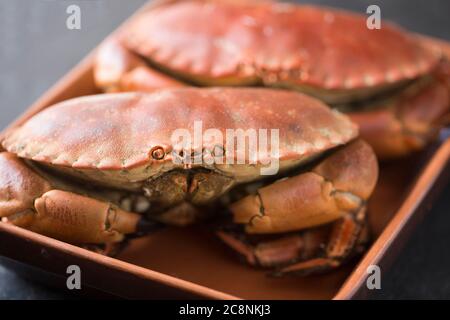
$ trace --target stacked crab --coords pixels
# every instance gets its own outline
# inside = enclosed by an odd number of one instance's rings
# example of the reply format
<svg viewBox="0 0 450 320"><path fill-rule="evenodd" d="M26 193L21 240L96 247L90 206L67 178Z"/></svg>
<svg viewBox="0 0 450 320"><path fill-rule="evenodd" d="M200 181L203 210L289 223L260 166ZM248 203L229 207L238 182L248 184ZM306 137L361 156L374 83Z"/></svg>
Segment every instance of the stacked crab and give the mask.
<svg viewBox="0 0 450 320"><path fill-rule="evenodd" d="M212 220L220 239L237 252L250 264L270 268L277 275L321 272L337 267L363 249L369 237L365 227L367 201L374 190L378 174L376 155L383 159L404 156L426 147L449 116L449 67L439 49L394 26L386 24L379 30L368 30L364 17L342 11L283 3L192 0L164 2L142 13L117 34L106 40L97 53L94 76L98 86L108 93L65 101L44 110L7 135L1 144L8 151L0 154L0 215L4 221L71 243L101 247L110 254L127 238L148 233L167 225L186 225L206 218ZM266 153L260 151L238 162L239 151L223 140L229 131L259 132L276 128L277 140L267 140ZM191 132L200 120L205 131L201 145L187 149L174 142L173 133L180 129ZM261 174L266 164L275 160L279 167L269 175ZM214 128L215 134L205 134Z"/></svg>

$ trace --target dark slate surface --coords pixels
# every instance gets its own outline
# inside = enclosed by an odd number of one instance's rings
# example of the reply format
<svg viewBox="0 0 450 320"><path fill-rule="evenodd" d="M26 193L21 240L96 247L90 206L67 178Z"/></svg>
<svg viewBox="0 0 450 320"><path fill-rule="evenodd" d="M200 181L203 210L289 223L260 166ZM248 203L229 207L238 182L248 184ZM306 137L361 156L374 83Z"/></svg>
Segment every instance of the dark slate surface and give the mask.
<svg viewBox="0 0 450 320"><path fill-rule="evenodd" d="M122 21L146 1L142 0L92 0L88 1L72 0L1 0L0 8L0 128L4 127L16 117L57 80L69 70L102 39ZM450 241L450 184L436 203L424 222L415 233L388 273L382 276L382 289L374 294L374 298L450 298L450 256L448 248ZM382 1L370 0L316 0L303 2L316 3L342 7L364 13L368 5L376 4L381 7L383 19L390 19L412 30L450 40L450 21L447 16L450 11L450 0L386 0ZM68 291L62 292L22 278L0 265L0 299L61 299L75 297ZM73 32L65 27L66 8L71 4L80 5L82 12L82 29Z"/></svg>

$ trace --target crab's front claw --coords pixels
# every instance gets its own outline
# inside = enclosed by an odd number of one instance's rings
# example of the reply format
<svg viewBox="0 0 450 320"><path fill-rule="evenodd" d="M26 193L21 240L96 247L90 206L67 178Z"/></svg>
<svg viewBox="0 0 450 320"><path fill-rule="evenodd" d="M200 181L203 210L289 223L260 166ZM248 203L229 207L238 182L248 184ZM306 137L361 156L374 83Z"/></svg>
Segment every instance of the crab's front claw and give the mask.
<svg viewBox="0 0 450 320"><path fill-rule="evenodd" d="M280 180L274 183L258 189L255 195L250 195L234 203L230 207L235 223L245 225L246 232L263 234L293 231L309 228L331 222L343 217L349 212L358 210L374 190L378 174L378 168L376 159L371 148L361 140L357 140L342 148L326 158L311 171Z"/></svg>
<svg viewBox="0 0 450 320"><path fill-rule="evenodd" d="M34 201L43 194L51 190L52 188L51 184L31 169L21 160L11 153L3 152L0 155L0 218L4 217L8 217L15 214L19 215L24 212L32 211L34 207Z"/></svg>
<svg viewBox="0 0 450 320"><path fill-rule="evenodd" d="M98 200L82 195L62 190L53 189L51 182L47 181L13 154L4 152L0 154L0 216L3 222L9 223L61 240L77 244L111 244L121 242L127 234L132 234L154 228L156 224L143 222L142 216L132 212L125 211L108 202Z"/></svg>
<svg viewBox="0 0 450 320"><path fill-rule="evenodd" d="M134 233L137 229L137 225L141 218L138 214L125 211L111 204L69 192L58 190L51 190L35 200L33 209L14 215L8 217L8 221L18 226L23 227L32 231L65 241L73 243L89 243L93 244L114 243L123 241L126 234Z"/></svg>
<svg viewBox="0 0 450 320"><path fill-rule="evenodd" d="M117 38L113 37L106 40L99 47L95 57L94 66L94 78L98 87L108 92L120 91L120 84L123 76L131 70L143 64L142 60L123 47Z"/></svg>
<svg viewBox="0 0 450 320"><path fill-rule="evenodd" d="M359 125L361 137L367 141L374 149L379 159L387 159L400 157L422 149L435 137L440 127L450 124L450 74L448 70L447 62L443 62L431 79L425 79L407 90L396 100L389 102L385 106L368 111L349 113L350 118Z"/></svg>
<svg viewBox="0 0 450 320"><path fill-rule="evenodd" d="M377 161L371 148L360 139L343 147L327 157L310 171L274 183L257 190L256 195L249 195L230 206L234 222L245 226L245 236L240 236L235 233L220 232L219 235L226 243L246 257L248 262L256 265L277 267L279 274L292 273L308 274L321 271L338 266L354 252L364 226L367 200L374 189L378 175ZM286 232L298 232L304 230L300 235L290 236L256 248L242 240L253 234L278 234ZM309 228L322 226L334 222L326 234L327 240L323 242L323 233ZM282 252L283 245L287 250Z"/></svg>
<svg viewBox="0 0 450 320"><path fill-rule="evenodd" d="M130 71L123 76L120 82L120 91L126 92L131 91L135 91L150 92L159 89L174 87L181 87L187 85L170 77L147 66L139 66Z"/></svg>
<svg viewBox="0 0 450 320"><path fill-rule="evenodd" d="M106 92L135 91L151 91L157 89L171 87L183 86L186 85L158 71L151 67L140 57L130 51L122 45L118 37L113 37L106 40L99 48L95 57L94 70L94 76L95 82L99 88Z"/></svg>

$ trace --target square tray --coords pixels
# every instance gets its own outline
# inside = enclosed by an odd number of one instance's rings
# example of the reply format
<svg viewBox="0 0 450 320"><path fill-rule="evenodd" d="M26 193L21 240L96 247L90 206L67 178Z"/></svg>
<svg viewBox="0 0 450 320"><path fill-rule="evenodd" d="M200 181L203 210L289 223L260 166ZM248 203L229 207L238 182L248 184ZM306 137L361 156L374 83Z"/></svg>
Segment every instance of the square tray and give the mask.
<svg viewBox="0 0 450 320"><path fill-rule="evenodd" d="M241 263L227 251L213 233L198 227L191 227L183 229L171 228L143 238L132 240L127 248L116 258L108 257L4 223L0 223L0 255L36 268L24 271L34 275L36 270L45 271L37 274L44 279L52 278L57 286L65 286L67 265L75 264L81 267L83 285L111 294L128 298L199 298L222 299L345 299L364 298L368 293L365 283L368 275L366 271L369 266L375 264L386 270L401 248L410 233L430 207L439 190L448 183L450 175L449 165L450 139L446 139L409 159L381 164L380 180L369 204L369 221L374 241L364 255L353 262L328 274L303 278L268 278L264 271L251 268ZM46 107L63 100L79 96L99 93L93 82L93 53L91 53L2 133L0 137ZM432 42L438 43L450 52L450 45L444 42L427 38Z"/></svg>

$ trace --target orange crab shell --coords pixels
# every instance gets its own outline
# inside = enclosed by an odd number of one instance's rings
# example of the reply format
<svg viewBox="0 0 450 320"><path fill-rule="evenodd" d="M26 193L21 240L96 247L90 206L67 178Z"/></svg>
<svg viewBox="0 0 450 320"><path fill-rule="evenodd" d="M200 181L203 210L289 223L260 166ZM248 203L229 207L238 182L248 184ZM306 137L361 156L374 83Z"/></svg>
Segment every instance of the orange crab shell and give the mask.
<svg viewBox="0 0 450 320"><path fill-rule="evenodd" d="M370 95L398 83L415 78L432 70L439 61L440 53L437 48L423 45L418 39L395 26L385 23L380 30L369 30L366 24L366 17L341 11L310 6L299 6L283 3L262 2L210 1L201 0L197 1L183 1L159 6L144 13L134 21L122 35L121 40L125 46L163 70L195 83L209 85L248 85L261 83L290 87L301 87L302 91L315 93L328 102L340 102Z"/></svg>
<svg viewBox="0 0 450 320"><path fill-rule="evenodd" d="M151 94L137 93L107 94L73 99L51 107L38 114L7 136L3 143L4 148L20 157L59 167L69 167L75 169L98 169L102 171L118 171L128 169L145 168L145 175L150 176L156 172L167 171L178 166L173 161L171 136L175 129L185 128L194 134L194 121L202 121L203 130L215 128L221 131L225 138L227 129L279 129L279 160L299 160L316 155L336 146L344 144L357 136L357 128L346 116L331 110L319 101L302 94L287 91L266 89L210 88L180 88L163 90ZM224 141L212 141L210 146L223 145ZM233 170L231 165L227 170Z"/></svg>

